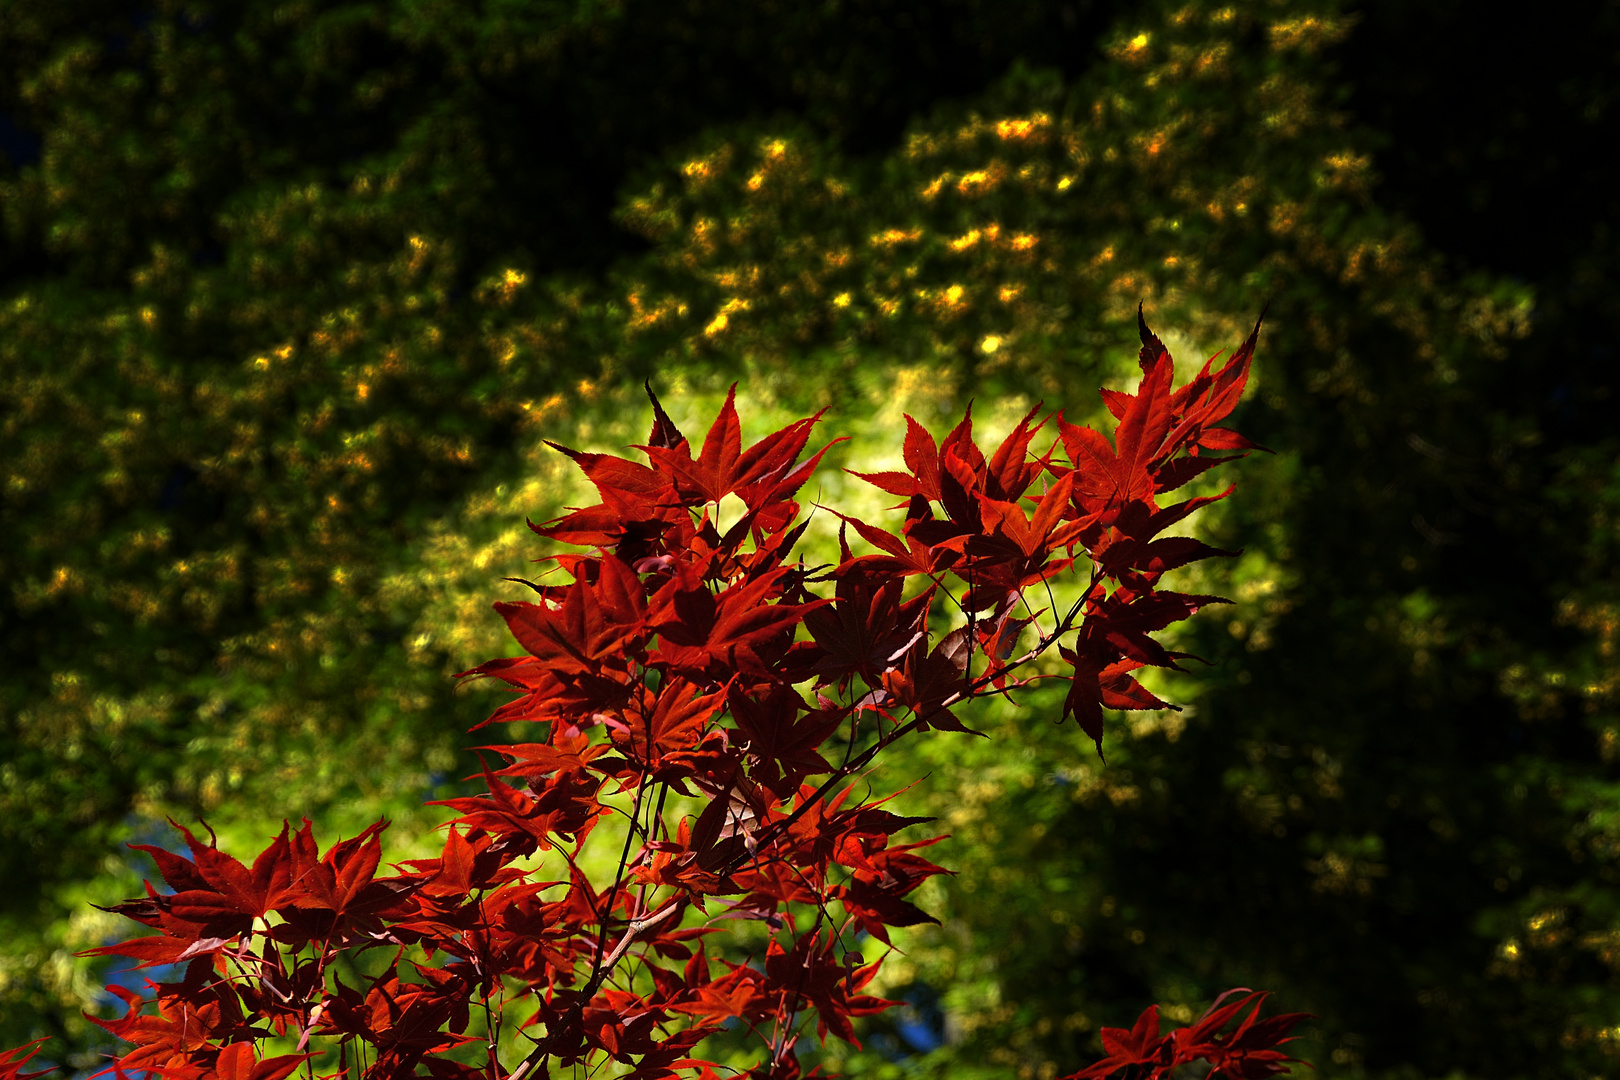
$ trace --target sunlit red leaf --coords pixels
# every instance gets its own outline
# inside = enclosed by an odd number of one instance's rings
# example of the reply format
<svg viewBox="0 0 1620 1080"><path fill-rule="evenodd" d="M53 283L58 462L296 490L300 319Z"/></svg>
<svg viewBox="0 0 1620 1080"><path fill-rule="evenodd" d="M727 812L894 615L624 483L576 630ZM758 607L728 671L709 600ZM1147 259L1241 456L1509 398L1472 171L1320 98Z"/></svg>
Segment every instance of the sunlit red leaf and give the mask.
<svg viewBox="0 0 1620 1080"><path fill-rule="evenodd" d="M38 1077L43 1077L54 1071L54 1067L28 1072L20 1071L37 1054L47 1039L43 1037L13 1049L0 1052L0 1080L33 1080Z"/></svg>

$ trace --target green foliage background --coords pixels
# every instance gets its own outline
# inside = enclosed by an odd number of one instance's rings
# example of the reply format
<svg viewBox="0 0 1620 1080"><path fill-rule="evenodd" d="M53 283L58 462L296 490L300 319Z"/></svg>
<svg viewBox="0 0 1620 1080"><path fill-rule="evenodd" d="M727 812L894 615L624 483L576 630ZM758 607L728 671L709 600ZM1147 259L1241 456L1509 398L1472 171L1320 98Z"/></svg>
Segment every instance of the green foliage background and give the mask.
<svg viewBox="0 0 1620 1080"><path fill-rule="evenodd" d="M927 897L944 925L906 933L887 986L913 1005L829 1062L856 1073L1051 1078L1088 1060L1098 1032L1159 999L1184 1021L1227 984L1257 985L1318 1016L1304 1050L1324 1077L1585 1077L1612 1073L1620 1050L1620 769L1617 430L1605 419L1616 361L1616 196L1590 149L1615 138L1617 6L1593 3L1493 31L1456 3L978 3L314 2L210 4L0 1L0 477L0 1044L51 1033L58 1058L87 1068L101 1047L79 1009L105 1010L100 971L72 954L123 930L88 904L131 894L145 871L120 845L203 813L235 851L256 850L283 816L315 818L328 836L389 815L393 858L419 854L438 818L420 804L470 769L464 732L499 700L446 676L508 649L488 607L537 550L521 519L551 515L579 491L540 439L615 450L643 434L642 377L690 424L737 378L753 428L829 405L833 432L857 434L838 464L878 465L904 410L938 421L969 399L992 430L1038 400L1089 416L1100 381L1129 379L1138 300L1185 363L1236 343L1270 303L1244 429L1280 452L1239 466L1240 493L1198 528L1244 556L1194 582L1237 603L1200 616L1181 641L1214 665L1162 684L1184 713L1119 718L1103 766L1039 693L980 718L991 739L920 742L879 777L943 819L954 877ZM829 473L823 496L882 504Z"/></svg>

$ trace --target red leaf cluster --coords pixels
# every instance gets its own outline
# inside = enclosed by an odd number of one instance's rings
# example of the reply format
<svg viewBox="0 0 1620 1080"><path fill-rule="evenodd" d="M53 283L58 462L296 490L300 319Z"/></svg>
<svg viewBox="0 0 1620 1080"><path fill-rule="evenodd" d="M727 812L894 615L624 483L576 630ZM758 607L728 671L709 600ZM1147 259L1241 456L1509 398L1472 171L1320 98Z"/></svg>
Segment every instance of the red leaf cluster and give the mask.
<svg viewBox="0 0 1620 1080"><path fill-rule="evenodd" d="M565 581L532 585L535 600L495 605L524 652L462 673L499 679L516 693L488 722L536 724L536 741L489 746L482 794L455 800L441 855L381 871L380 824L320 852L310 826L287 828L248 866L181 828L190 857L147 846L166 884L113 909L155 932L93 951L180 973L142 996L116 987L129 1011L101 1025L132 1045L111 1068L185 1080L280 1080L302 1066L308 1076L503 1080L612 1059L637 1080L711 1071L697 1044L726 1027L756 1032L764 1047L754 1075L796 1077L796 1045L809 1029L856 1043L853 1020L894 1004L866 992L881 963L856 951L863 937L888 946L891 929L933 920L908 897L941 868L918 853L940 837L897 843L900 830L922 823L856 797L861 773L886 746L927 729L965 731L957 706L1028 684L1030 662L1055 650L1069 686L1064 709L1101 748L1103 709L1165 708L1131 673L1180 660L1151 635L1219 599L1160 590L1163 573L1222 551L1163 531L1220 496L1165 498L1250 443L1219 424L1239 401L1256 336L1225 364L1173 389L1171 357L1142 323L1141 383L1135 394L1105 391L1114 437L1034 410L988 453L975 442L970 414L939 440L908 416L903 472L865 476L903 501L896 532L842 515L840 562L809 567L795 551L807 525L796 496L828 448L805 455L818 414L744 446L733 391L696 451L657 401L642 461L557 448L579 464L601 500L533 529L542 537L585 549L548 557ZM1236 1005L1211 1013L1192 1035L1158 1038L1153 1010L1130 1032L1104 1032L1111 1058L1076 1077L1203 1057L1228 1076L1261 1076L1285 1059L1271 1049L1293 1021L1247 1019L1223 1037ZM611 815L622 847L613 879L593 881L581 867L583 845ZM763 949L737 960L711 955L702 941L732 918L760 924ZM1058 613L1053 582L1085 562L1078 601ZM260 1059L256 1046L274 1035L297 1051ZM500 1060L514 1028L522 1059ZM849 528L872 550L850 550Z"/></svg>
<svg viewBox="0 0 1620 1080"><path fill-rule="evenodd" d="M1259 1019L1260 1006L1268 994L1237 988L1223 993L1198 1020L1188 1026L1161 1035L1157 1005L1145 1009L1131 1029L1103 1028L1101 1035L1108 1057L1061 1080L1167 1080L1178 1067L1202 1061L1209 1065L1206 1077L1227 1080L1261 1080L1288 1071L1288 1064L1297 1061L1276 1048L1293 1039L1288 1033L1310 1014L1292 1013ZM1246 996L1227 1004L1226 999L1240 993Z"/></svg>

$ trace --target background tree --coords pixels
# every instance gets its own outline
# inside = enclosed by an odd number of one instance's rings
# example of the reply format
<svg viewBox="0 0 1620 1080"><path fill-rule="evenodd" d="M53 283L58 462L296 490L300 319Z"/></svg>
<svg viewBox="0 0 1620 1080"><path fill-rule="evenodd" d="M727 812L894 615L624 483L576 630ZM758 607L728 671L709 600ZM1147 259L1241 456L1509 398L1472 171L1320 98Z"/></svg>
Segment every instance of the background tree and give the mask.
<svg viewBox="0 0 1620 1080"><path fill-rule="evenodd" d="M1322 1016L1309 1049L1325 1075L1588 1075L1609 1069L1615 960L1614 437L1603 420L1615 335L1614 196L1588 148L1614 141L1615 6L1587 4L1529 24L1493 27L1445 5L926 5L769 6L467 6L26 4L0 7L3 453L0 871L6 877L0 1005L8 1045L47 1031L88 1053L97 982L71 954L113 931L83 903L125 896L137 871L115 846L168 813L198 812L258 844L282 814L317 807L328 831L394 815L396 836L424 832L420 798L471 770L452 750L488 703L452 696L444 675L483 653L489 579L522 571L515 511L539 518L571 498L537 448L540 434L612 449L640 437L622 420L630 386L652 369L695 396L743 373L762 417L832 404L859 426L972 395L1005 426L1040 396L1125 370L1139 298L1209 352L1241 338L1240 318L1269 297L1272 335L1243 426L1279 451L1213 538L1250 548L1229 582L1243 608L1183 643L1216 663L1191 714L1138 725L1096 770L1059 733L1029 758L940 761L915 803L949 806L961 875L933 897L963 933L911 939L913 1015L886 1044L908 1067L1046 1072L1154 998L1196 1010L1221 986L1248 980Z"/></svg>

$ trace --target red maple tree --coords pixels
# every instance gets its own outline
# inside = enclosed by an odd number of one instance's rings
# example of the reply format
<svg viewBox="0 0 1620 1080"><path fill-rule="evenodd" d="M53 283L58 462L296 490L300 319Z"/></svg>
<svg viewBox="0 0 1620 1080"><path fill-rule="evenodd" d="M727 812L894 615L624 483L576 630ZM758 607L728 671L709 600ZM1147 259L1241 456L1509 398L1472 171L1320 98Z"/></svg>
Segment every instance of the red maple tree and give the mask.
<svg viewBox="0 0 1620 1080"><path fill-rule="evenodd" d="M1182 660L1151 635L1221 599L1159 589L1165 572L1223 552L1164 530L1226 493L1171 501L1166 496L1253 445L1222 426L1244 387L1259 328L1224 365L1173 389L1171 356L1142 321L1141 382L1135 394L1102 391L1117 426L1113 437L1034 409L987 455L975 441L970 413L939 441L908 416L903 472L857 474L901 500L896 532L841 515L839 564L811 567L795 551L807 525L796 496L828 448L805 455L819 413L744 447L733 390L696 452L656 400L643 462L563 448L593 483L601 500L533 530L584 551L548 556L571 581L531 586L534 601L495 604L525 654L489 661L463 674L502 680L516 695L485 722L533 723L538 741L488 746L482 794L444 802L453 813L440 856L381 870L380 823L321 852L309 823L284 829L248 866L182 827L189 857L144 844L167 885L113 908L152 932L92 951L180 973L139 993L114 985L128 1013L99 1025L129 1044L108 1070L186 1080L280 1080L301 1069L310 1078L517 1080L610 1059L635 1080L719 1075L698 1044L726 1027L750 1030L763 1045L750 1076L790 1079L801 1073L796 1047L811 1029L859 1045L852 1021L896 1004L866 992L881 964L856 950L861 936L889 944L889 929L933 920L906 897L941 868L920 854L941 837L897 843L899 831L923 823L857 795L859 775L896 740L930 730L966 731L956 707L1045 677L1069 680L1063 710L1101 747L1105 709L1167 708L1132 673ZM1258 1078L1287 1070L1280 1045L1303 1014L1258 1019L1263 994L1230 990L1196 1023L1161 1036L1155 1006L1131 1030L1103 1029L1107 1057L1072 1078L1162 1077L1188 1061L1208 1061L1211 1076ZM766 945L746 963L711 956L703 940L734 918L759 924ZM579 862L593 830L615 813L624 819L612 880L592 881ZM0 1080L23 1080L33 1045L0 1056ZM1079 568L1080 596L1061 611L1050 584ZM1031 661L1055 650L1062 674L1032 675ZM499 1051L515 1024L522 1057L503 1061ZM858 555L849 545L849 528L873 550ZM292 1052L260 1056L269 1039Z"/></svg>

